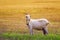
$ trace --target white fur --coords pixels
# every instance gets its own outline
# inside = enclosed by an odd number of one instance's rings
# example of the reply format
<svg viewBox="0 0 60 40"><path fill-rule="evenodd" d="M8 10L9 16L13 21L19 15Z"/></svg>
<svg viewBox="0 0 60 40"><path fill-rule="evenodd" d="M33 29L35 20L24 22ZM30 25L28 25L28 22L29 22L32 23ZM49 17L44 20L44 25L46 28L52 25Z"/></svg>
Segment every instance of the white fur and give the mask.
<svg viewBox="0 0 60 40"><path fill-rule="evenodd" d="M30 15L28 13L26 16L26 23L29 24L28 27L30 31L31 36L33 33L33 29L37 29L41 30L43 27L48 33L47 28L47 26L49 22L48 20L43 18L41 19L30 19Z"/></svg>

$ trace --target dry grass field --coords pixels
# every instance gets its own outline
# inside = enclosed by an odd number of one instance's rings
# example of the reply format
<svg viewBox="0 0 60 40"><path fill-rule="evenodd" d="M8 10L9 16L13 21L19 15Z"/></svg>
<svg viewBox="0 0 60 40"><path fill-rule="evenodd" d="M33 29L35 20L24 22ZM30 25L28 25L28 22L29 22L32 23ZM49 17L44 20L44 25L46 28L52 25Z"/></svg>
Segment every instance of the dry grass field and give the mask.
<svg viewBox="0 0 60 40"><path fill-rule="evenodd" d="M24 13L28 13L32 16L30 17L36 19L42 18L45 18L49 20L50 21L52 25L48 25L48 27L49 33L58 34L60 34L60 0L28 0L30 1L26 0L21 0L23 1L19 0L0 0L0 33L7 33L5 32L12 33L22 33L20 34L24 33L23 34L27 33L25 34L29 33L28 27L26 26L25 15ZM42 32L40 30L40 32L35 30L34 33L39 34Z"/></svg>

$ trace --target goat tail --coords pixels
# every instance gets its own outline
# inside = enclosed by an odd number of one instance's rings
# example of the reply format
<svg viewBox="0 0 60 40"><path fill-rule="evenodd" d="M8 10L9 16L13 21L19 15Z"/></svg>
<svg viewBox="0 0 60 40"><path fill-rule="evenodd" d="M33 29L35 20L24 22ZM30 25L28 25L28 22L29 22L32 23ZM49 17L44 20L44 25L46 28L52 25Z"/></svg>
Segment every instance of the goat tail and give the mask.
<svg viewBox="0 0 60 40"><path fill-rule="evenodd" d="M52 28L53 24L50 22L49 23L49 24Z"/></svg>

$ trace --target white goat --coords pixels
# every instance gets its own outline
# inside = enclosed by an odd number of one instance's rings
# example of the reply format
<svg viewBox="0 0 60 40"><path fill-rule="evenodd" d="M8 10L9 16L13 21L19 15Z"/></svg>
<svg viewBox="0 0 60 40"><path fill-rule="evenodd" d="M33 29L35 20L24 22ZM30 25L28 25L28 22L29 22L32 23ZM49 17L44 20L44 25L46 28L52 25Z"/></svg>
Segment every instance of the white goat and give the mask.
<svg viewBox="0 0 60 40"><path fill-rule="evenodd" d="M31 36L33 33L33 29L42 30L44 35L47 34L48 34L47 26L49 23L50 22L46 19L41 18L43 19L30 19L30 15L28 14L26 14L26 23L30 31Z"/></svg>

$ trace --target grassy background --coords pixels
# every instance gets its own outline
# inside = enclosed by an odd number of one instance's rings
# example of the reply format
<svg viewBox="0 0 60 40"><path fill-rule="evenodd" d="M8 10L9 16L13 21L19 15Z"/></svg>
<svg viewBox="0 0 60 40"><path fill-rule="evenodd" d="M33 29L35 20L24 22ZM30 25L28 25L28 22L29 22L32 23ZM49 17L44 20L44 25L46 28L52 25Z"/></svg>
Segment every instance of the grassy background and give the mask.
<svg viewBox="0 0 60 40"><path fill-rule="evenodd" d="M1 35L0 40L60 40L60 35L52 34L46 35L36 34L34 35L22 34L10 33L12 34L6 33L2 34L0 35L0 37Z"/></svg>

